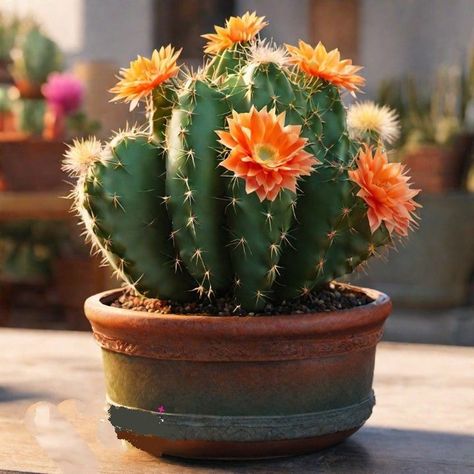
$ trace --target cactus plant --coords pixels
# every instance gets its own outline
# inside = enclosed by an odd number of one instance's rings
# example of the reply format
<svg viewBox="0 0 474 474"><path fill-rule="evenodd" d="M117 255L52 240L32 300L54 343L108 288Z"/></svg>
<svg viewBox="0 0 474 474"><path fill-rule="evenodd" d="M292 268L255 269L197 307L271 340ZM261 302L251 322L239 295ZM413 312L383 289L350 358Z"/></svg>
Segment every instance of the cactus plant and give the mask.
<svg viewBox="0 0 474 474"><path fill-rule="evenodd" d="M388 115L375 108L359 120L365 133L356 128L349 133L341 91L358 92L364 81L350 60L341 60L338 50L327 51L321 43L314 48L301 41L297 47L278 48L258 38L259 31L266 25L264 18L248 13L241 17L231 17L223 28L216 27L216 33L206 35L209 58L201 70L178 74L177 53L169 46L153 53L151 59L139 57L121 72L120 82L112 90L118 99L128 101L132 109L143 99L149 116L148 126L121 132L101 148L97 141L75 143L66 155L65 167L79 178L74 193L76 207L84 221L89 238L127 283L146 296L182 301L234 294L235 304L249 311L261 311L267 303L302 296L351 271L375 254L379 246L392 243L396 235L404 236L415 221L415 194L401 165L388 162L381 130ZM394 126L393 115L388 114L389 128Z"/></svg>
<svg viewBox="0 0 474 474"><path fill-rule="evenodd" d="M33 25L24 35L17 44L12 53L13 61L11 72L15 82L21 93L25 96L40 92L41 85L46 82L48 75L52 72L62 70L63 60L62 55L60 50L56 43L45 35L37 25Z"/></svg>

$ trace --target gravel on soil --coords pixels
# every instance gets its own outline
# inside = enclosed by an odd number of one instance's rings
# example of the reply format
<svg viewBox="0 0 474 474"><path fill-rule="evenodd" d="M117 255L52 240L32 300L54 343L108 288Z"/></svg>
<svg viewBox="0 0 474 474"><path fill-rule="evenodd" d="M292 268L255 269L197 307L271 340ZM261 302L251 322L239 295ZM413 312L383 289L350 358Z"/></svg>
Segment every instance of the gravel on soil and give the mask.
<svg viewBox="0 0 474 474"><path fill-rule="evenodd" d="M262 311L255 313L246 311L237 305L233 296L224 296L209 300L203 300L187 303L182 303L145 297L137 294L130 290L126 290L121 296L110 304L114 307L146 312L162 314L224 316L257 316L289 314L299 314L334 311L353 308L371 303L373 300L365 294L350 286L333 282L321 289L314 290L308 294L291 300L285 300L279 303L268 302Z"/></svg>

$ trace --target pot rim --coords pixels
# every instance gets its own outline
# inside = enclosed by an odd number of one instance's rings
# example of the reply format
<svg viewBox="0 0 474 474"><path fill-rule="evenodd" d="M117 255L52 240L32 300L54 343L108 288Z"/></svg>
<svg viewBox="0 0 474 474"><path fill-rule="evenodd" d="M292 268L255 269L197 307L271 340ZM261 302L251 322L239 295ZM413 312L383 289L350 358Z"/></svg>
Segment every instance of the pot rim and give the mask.
<svg viewBox="0 0 474 474"><path fill-rule="evenodd" d="M111 290L89 297L85 303L85 313L91 324L95 337L103 349L128 355L167 360L210 361L258 361L299 360L318 357L328 357L355 351L373 349L382 336L384 322L391 310L391 302L388 296L378 291L346 285L365 293L375 301L366 305L340 311L272 316L219 316L160 314L117 308L106 304L125 290Z"/></svg>
<svg viewBox="0 0 474 474"><path fill-rule="evenodd" d="M390 298L385 294L376 290L349 285L343 285L363 293L375 300L368 304L352 308L328 312L319 312L299 314L248 316L222 316L198 315L159 314L113 307L108 304L125 290L120 288L99 293L88 298L85 302L84 308L87 317L91 323L94 330L115 329L121 332L128 331L132 332L159 333L161 337L168 332L171 336L178 329L182 331L187 329L195 335L211 337L229 335L252 337L265 336L265 337L303 334L324 335L351 331L380 325L389 316L392 306Z"/></svg>

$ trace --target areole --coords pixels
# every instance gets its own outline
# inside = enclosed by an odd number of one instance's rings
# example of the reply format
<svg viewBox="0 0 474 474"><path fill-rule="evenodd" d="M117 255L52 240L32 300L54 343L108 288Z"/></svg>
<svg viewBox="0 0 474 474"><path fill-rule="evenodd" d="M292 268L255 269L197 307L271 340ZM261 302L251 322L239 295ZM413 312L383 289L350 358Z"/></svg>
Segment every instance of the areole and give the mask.
<svg viewBox="0 0 474 474"><path fill-rule="evenodd" d="M85 309L103 353L110 417L119 436L152 453L201 458L250 458L287 455L313 451L342 440L360 427L370 415L375 401L372 389L372 379L376 345L382 334L383 324L391 309L390 299L382 293L363 289L374 301L367 305L337 312L273 316L227 317L153 314L111 307L110 303L120 292L116 290L96 295L86 300ZM164 414L157 409L164 406Z"/></svg>

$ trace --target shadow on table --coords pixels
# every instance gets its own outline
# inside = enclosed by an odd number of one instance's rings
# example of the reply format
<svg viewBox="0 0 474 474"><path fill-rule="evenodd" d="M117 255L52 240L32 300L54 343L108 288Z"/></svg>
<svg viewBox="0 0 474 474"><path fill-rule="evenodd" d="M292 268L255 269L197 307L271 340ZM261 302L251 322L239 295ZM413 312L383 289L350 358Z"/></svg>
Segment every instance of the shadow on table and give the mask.
<svg viewBox="0 0 474 474"><path fill-rule="evenodd" d="M168 457L161 460L162 465L181 466L183 472L194 471L198 472L243 473L359 473L380 473L387 474L404 472L417 473L444 473L448 474L474 472L474 436L438 432L369 427L363 429L344 443L316 454L283 459L237 462L186 461Z"/></svg>
<svg viewBox="0 0 474 474"><path fill-rule="evenodd" d="M44 398L46 394L32 391L23 391L13 390L0 386L0 403L12 402L20 400L34 400Z"/></svg>
<svg viewBox="0 0 474 474"><path fill-rule="evenodd" d="M103 417L103 406L94 411L90 404L83 404L75 400L66 400L57 405L47 402L40 402L30 406L26 412L24 422L30 432L47 455L66 472L73 466L79 470L73 472L93 473L115 461L117 468L123 467L125 472L138 472L141 467L147 471L173 474L240 473L288 473L302 474L306 473L397 474L402 472L436 474L474 473L474 435L368 426L363 428L345 442L333 448L310 455L288 458L241 462L193 461L168 457L156 459L133 448L124 446L116 437L112 425ZM85 439L79 433L85 425L96 435ZM100 450L94 452L92 445L99 442Z"/></svg>

